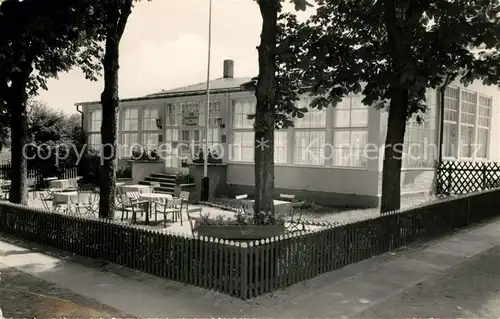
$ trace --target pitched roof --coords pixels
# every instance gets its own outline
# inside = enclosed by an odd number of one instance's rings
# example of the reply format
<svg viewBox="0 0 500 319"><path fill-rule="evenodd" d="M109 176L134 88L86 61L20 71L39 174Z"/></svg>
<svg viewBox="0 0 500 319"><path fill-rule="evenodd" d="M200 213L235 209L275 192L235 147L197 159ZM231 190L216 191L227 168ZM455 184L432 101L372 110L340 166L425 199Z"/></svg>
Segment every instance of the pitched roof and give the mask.
<svg viewBox="0 0 500 319"><path fill-rule="evenodd" d="M243 77L239 78L220 78L210 81L210 90L219 91L217 90L233 89L240 88L241 85L248 82L253 78L250 77ZM147 97L162 95L169 95L177 93L182 93L202 91L206 91L207 85L206 81L198 83L173 89L167 90L163 90L159 92L147 95Z"/></svg>
<svg viewBox="0 0 500 319"><path fill-rule="evenodd" d="M202 82L190 85L168 90L164 90L154 93L139 97L119 99L123 102L132 101L136 101L152 99L185 96L206 94L205 93L207 87L206 82ZM243 91L241 85L251 81L252 77L242 77L240 78L219 78L210 81L210 92L213 94L218 93L239 91ZM91 102L80 102L74 104L76 105L91 105L100 104L100 101L93 101Z"/></svg>

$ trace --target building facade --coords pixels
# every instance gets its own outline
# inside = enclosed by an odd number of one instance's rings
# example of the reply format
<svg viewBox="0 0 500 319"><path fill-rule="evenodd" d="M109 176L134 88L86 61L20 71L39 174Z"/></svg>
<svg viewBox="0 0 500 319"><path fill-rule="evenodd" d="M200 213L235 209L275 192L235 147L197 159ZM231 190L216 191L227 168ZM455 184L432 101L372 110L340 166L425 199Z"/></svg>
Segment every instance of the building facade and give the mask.
<svg viewBox="0 0 500 319"><path fill-rule="evenodd" d="M329 204L368 207L377 206L381 195L382 158L387 124L387 113L361 104L362 95L349 95L336 106L321 110L311 109L303 118L294 120L294 127L277 130L275 134L275 185L277 194L284 191ZM118 156L122 159L130 158L134 145L159 151L164 161L164 171L170 172L179 168L184 160L190 162L203 146L206 126L206 82L141 97L121 100L119 113ZM227 165L227 182L234 193L253 193L254 177L253 159L255 147L252 121L247 116L255 112L256 99L253 92L242 90L241 84L248 82L251 78L233 78L233 61L227 59L224 63L224 77L211 81L210 107L208 123L208 148L216 152ZM454 82L446 91L444 118L444 159L500 160L500 149L490 140L499 130L499 90L495 87L487 87L475 82L466 88ZM416 116L408 121L403 154L402 195L420 195L429 193L434 175L440 122L438 96L437 91L429 90L426 95L429 108L423 123L417 123ZM100 147L101 106L99 102L77 103L84 113L84 127L88 134L88 144L96 149ZM304 95L298 103L307 107L311 98Z"/></svg>

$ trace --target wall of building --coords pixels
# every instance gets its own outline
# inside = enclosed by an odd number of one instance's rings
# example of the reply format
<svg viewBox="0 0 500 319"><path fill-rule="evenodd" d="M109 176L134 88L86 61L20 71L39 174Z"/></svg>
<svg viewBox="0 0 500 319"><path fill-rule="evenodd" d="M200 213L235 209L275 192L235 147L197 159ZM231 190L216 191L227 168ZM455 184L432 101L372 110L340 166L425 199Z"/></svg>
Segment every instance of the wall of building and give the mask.
<svg viewBox="0 0 500 319"><path fill-rule="evenodd" d="M434 170L431 162L437 161L437 153L434 158L434 153L427 151L428 161L423 167L405 167L404 162L401 174L401 192L402 196L421 195L428 196L434 185L435 170ZM481 82L477 81L466 87L456 81L450 84L450 87L459 87L465 90L476 92L492 99L491 122L488 150L488 160L495 161L500 161L500 148L495 141L495 137L500 135L500 92L496 86L485 86ZM439 124L440 126L439 110L440 106L438 93L434 90L429 90L427 94L428 105L430 106L429 113L423 117L434 121L430 127L435 127L434 133L432 139L428 137L426 143L433 143L437 146L439 139ZM385 112L381 112L380 123L380 142L381 148L385 141L388 114ZM378 193L381 197L382 179L383 153L381 149L379 163L379 171ZM419 125L418 130L426 130L430 126ZM408 125L405 139L408 137ZM431 145L428 149L434 149Z"/></svg>
<svg viewBox="0 0 500 319"><path fill-rule="evenodd" d="M295 194L302 198L313 200L321 203L338 206L367 207L374 207L378 204L377 197L377 183L378 173L373 171L354 169L342 169L319 167L303 167L275 166L275 188L276 196L283 192ZM239 193L246 193L252 196L254 188L254 165L250 164L242 164L230 163L227 168L227 178L230 190L236 195Z"/></svg>

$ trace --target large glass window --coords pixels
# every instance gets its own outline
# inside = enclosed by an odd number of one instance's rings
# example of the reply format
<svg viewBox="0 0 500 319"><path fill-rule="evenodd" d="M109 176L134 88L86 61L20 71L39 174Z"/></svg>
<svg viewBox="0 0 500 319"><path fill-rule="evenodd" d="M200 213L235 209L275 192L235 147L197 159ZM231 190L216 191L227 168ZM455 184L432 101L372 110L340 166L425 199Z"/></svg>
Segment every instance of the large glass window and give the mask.
<svg viewBox="0 0 500 319"><path fill-rule="evenodd" d="M443 157L448 157L457 158L458 150L458 125L459 103L459 88L447 87L445 91L445 95L443 127Z"/></svg>
<svg viewBox="0 0 500 319"><path fill-rule="evenodd" d="M333 154L332 161L332 166L365 167L367 163L365 153L365 149L368 142L368 107L361 102L363 97L359 95L352 95L344 97L342 101L337 104L334 110L333 145L332 150Z"/></svg>
<svg viewBox="0 0 500 319"><path fill-rule="evenodd" d="M100 110L93 110L91 113L90 130L88 131L93 132L100 132L102 120L102 111Z"/></svg>
<svg viewBox="0 0 500 319"><path fill-rule="evenodd" d="M248 132L233 132L233 136L231 145L229 147L229 152L230 160L235 161L250 162L254 162L254 134L253 130Z"/></svg>
<svg viewBox="0 0 500 319"><path fill-rule="evenodd" d="M477 102L477 94L475 93L462 90L461 95L460 118L461 116L460 131L460 137L461 157L469 158L473 158L475 149L474 140L475 122L476 118Z"/></svg>
<svg viewBox="0 0 500 319"><path fill-rule="evenodd" d="M287 163L288 138L288 134L287 130L278 130L274 132L274 162L277 163Z"/></svg>
<svg viewBox="0 0 500 319"><path fill-rule="evenodd" d="M368 108L362 102L362 96L356 95L345 97L335 108L335 127L339 128L344 127L368 127Z"/></svg>
<svg viewBox="0 0 500 319"><path fill-rule="evenodd" d="M415 114L407 121L404 143L402 163L403 168L433 168L437 157L437 150L436 111L436 102L437 94L435 90L429 90L426 93L426 102L428 109L424 114L420 114L422 122L417 121L417 114Z"/></svg>
<svg viewBox="0 0 500 319"><path fill-rule="evenodd" d="M365 150L368 141L368 134L367 130L335 130L333 133L333 166L365 167L367 163L366 161Z"/></svg>
<svg viewBox="0 0 500 319"><path fill-rule="evenodd" d="M294 135L294 164L311 165L324 165L325 131L323 130L303 130L299 131L296 131Z"/></svg>
<svg viewBox="0 0 500 319"><path fill-rule="evenodd" d="M126 131L138 131L139 129L139 109L137 108L126 108L124 111L124 125L123 130Z"/></svg>
<svg viewBox="0 0 500 319"><path fill-rule="evenodd" d="M159 114L160 114L158 109L156 108L145 108L143 114L143 121L142 130L147 131L154 131L158 130L156 123L156 120L160 118Z"/></svg>
<svg viewBox="0 0 500 319"><path fill-rule="evenodd" d="M101 148L101 134L99 133L91 133L93 134L89 134L89 142L88 149L99 154L100 154Z"/></svg>
<svg viewBox="0 0 500 319"><path fill-rule="evenodd" d="M443 136L443 154L445 158L476 159L486 159L488 156L489 138L490 134L492 98L464 89L450 87L445 90L445 106Z"/></svg>
<svg viewBox="0 0 500 319"><path fill-rule="evenodd" d="M248 115L253 115L255 112L255 102L252 100L234 100L232 107L232 125L233 129L253 129L254 119L248 119Z"/></svg>
<svg viewBox="0 0 500 319"><path fill-rule="evenodd" d="M132 153L135 147L140 147L139 142L139 134L137 133L122 133L122 144L119 150L119 153L121 157L123 157L127 158L132 156Z"/></svg>
<svg viewBox="0 0 500 319"><path fill-rule="evenodd" d="M477 158L485 159L488 157L489 137L489 130L491 122L491 115L492 99L484 96L479 96L478 115L478 122L476 148L476 154L475 154Z"/></svg>

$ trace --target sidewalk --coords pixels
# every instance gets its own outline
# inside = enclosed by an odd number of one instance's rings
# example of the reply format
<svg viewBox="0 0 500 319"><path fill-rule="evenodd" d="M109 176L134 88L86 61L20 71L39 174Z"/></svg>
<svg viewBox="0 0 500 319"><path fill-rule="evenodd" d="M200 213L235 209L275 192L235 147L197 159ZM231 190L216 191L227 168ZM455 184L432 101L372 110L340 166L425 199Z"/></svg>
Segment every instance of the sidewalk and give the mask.
<svg viewBox="0 0 500 319"><path fill-rule="evenodd" d="M102 264L88 259L74 258L36 245L17 242L0 237L0 263L68 291L86 300L95 300L95 305L102 313L116 311L142 318L151 317L271 317L275 318L404 317L427 317L432 316L451 317L500 317L500 307L494 305L500 303L500 218L486 224L482 224L437 241L396 251L366 260L277 292L248 301L244 301L213 292L152 276L114 265ZM8 312L1 298L0 305L6 318L15 315ZM473 295L481 296L470 302ZM62 317L72 315L59 312ZM474 286L474 282L480 282L480 286ZM75 296L73 304L79 304ZM467 276L475 278L473 282Z"/></svg>

